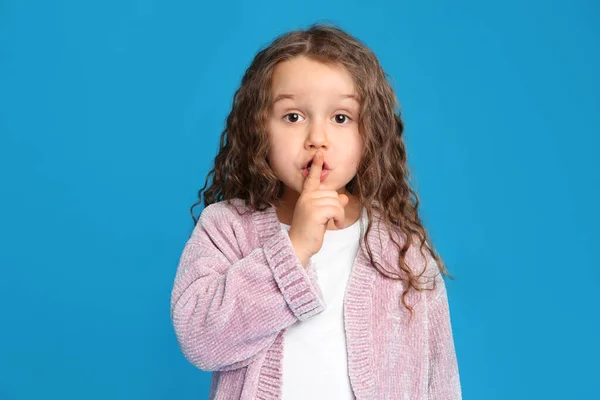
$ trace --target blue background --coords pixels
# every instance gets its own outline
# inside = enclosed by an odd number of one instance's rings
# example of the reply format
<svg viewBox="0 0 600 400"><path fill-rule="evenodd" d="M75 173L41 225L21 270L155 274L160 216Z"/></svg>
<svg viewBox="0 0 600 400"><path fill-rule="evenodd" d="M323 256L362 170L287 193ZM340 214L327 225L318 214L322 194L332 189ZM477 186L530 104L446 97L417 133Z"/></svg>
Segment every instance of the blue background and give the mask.
<svg viewBox="0 0 600 400"><path fill-rule="evenodd" d="M180 252L194 225L189 210L210 169L234 92L255 53L280 33L316 22L334 22L367 44L379 56L403 107L409 157L424 222L455 280L447 282L464 399L598 399L599 324L599 210L600 59L599 7L596 2L520 1L398 1L365 3L341 1L203 3L188 1L27 2L11 0L0 2L0 247L0 399L206 399L210 375L188 364L178 347L169 316L170 294Z"/></svg>

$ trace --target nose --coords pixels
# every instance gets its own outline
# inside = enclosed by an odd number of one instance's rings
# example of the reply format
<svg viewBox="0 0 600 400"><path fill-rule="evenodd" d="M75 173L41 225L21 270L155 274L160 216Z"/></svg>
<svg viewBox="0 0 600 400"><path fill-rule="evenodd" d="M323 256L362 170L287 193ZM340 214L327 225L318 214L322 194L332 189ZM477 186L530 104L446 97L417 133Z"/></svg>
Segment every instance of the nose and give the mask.
<svg viewBox="0 0 600 400"><path fill-rule="evenodd" d="M317 148L326 148L329 146L326 129L326 124L314 119L308 126L308 130L307 137L305 143L305 147L308 149Z"/></svg>

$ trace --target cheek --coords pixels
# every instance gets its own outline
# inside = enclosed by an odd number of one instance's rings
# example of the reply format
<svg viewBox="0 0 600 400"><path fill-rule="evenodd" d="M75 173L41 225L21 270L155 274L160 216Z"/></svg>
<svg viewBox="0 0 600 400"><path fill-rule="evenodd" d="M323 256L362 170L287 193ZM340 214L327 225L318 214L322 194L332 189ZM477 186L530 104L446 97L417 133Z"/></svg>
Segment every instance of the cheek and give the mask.
<svg viewBox="0 0 600 400"><path fill-rule="evenodd" d="M300 144L290 135L282 135L269 138L269 151L272 155L274 157L289 159L290 155L294 153Z"/></svg>
<svg viewBox="0 0 600 400"><path fill-rule="evenodd" d="M271 146L267 155L267 161L270 167L275 170L281 169L281 167L285 162L286 157L284 153L284 148L280 148L277 146Z"/></svg>

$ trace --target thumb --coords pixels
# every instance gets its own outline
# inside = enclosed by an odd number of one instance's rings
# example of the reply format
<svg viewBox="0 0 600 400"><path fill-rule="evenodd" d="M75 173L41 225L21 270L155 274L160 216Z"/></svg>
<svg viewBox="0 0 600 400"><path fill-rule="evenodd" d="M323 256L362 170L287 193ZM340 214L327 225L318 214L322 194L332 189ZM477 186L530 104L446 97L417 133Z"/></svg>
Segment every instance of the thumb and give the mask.
<svg viewBox="0 0 600 400"><path fill-rule="evenodd" d="M349 198L348 196L344 194L341 194L338 196L340 201L341 205L345 207L349 202Z"/></svg>

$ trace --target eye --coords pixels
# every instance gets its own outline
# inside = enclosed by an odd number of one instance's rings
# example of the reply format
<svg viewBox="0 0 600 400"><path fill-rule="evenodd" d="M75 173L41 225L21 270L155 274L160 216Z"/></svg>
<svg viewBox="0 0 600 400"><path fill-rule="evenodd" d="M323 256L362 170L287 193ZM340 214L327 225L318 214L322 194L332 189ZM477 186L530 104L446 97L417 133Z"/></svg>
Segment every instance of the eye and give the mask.
<svg viewBox="0 0 600 400"><path fill-rule="evenodd" d="M342 118L341 122L340 119L337 117L343 117L347 121L351 120L352 119L348 116L344 114L337 114L333 117L335 118L335 122L337 122L343 125L344 120Z"/></svg>
<svg viewBox="0 0 600 400"><path fill-rule="evenodd" d="M286 114L283 118L288 122L294 123L297 122L297 121L300 116L298 113L288 113L290 114ZM294 117L292 121L291 121L285 118L289 116L293 116Z"/></svg>

